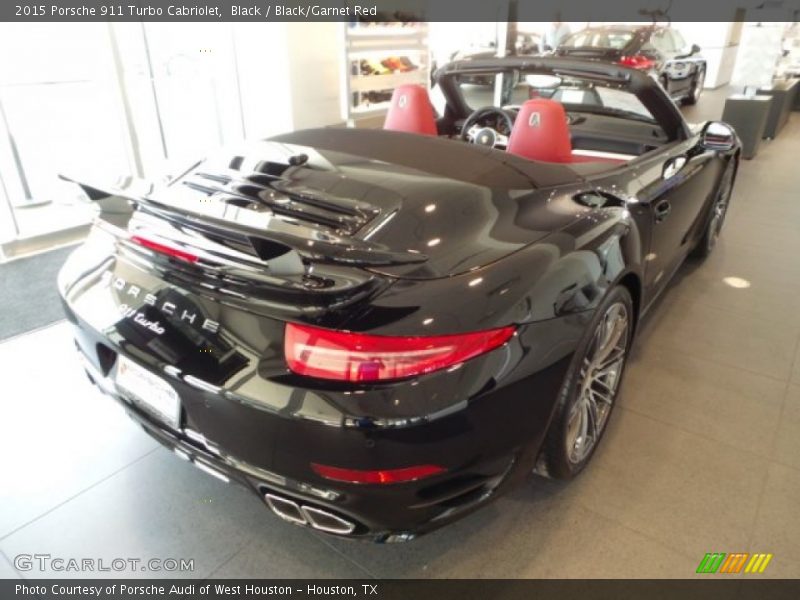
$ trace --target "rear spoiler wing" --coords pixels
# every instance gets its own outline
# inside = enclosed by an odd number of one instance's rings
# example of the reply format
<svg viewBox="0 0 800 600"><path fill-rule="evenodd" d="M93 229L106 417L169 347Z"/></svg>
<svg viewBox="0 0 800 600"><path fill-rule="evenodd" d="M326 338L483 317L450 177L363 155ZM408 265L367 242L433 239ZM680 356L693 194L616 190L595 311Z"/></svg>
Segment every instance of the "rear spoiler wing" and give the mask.
<svg viewBox="0 0 800 600"><path fill-rule="evenodd" d="M547 58L525 57L513 61L508 61L509 67L524 70L546 71L554 74L568 75L621 84L631 81L631 73L627 69L603 63L590 63L586 61L559 59L562 64L553 64L552 59ZM466 74L472 72L486 72L499 66L496 59L468 60L454 62L441 69L442 76L449 74Z"/></svg>
<svg viewBox="0 0 800 600"><path fill-rule="evenodd" d="M263 214L244 208L219 207L220 217L209 212L193 211L157 200L150 196L157 191L156 184L130 177L121 178L112 185L99 185L78 180L65 175L58 175L62 180L77 184L92 201L100 203L102 212L108 214L130 214L136 209L163 219L180 229L234 240L251 246L256 257L266 261L274 256L276 244L296 252L299 256L314 262L352 265L357 266L381 266L420 263L428 260L427 255L411 251L401 252L391 250L382 245L354 238L334 235L276 218L270 218L268 228L259 227L221 216L222 211L230 212L232 216L247 217L249 213L263 220Z"/></svg>

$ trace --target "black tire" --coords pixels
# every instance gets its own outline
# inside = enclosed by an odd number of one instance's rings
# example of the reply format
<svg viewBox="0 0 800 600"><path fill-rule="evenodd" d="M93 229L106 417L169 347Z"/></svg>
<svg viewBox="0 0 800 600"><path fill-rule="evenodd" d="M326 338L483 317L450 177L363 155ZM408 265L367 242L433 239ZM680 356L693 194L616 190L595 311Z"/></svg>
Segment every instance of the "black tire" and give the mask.
<svg viewBox="0 0 800 600"><path fill-rule="evenodd" d="M683 104L688 105L696 105L700 98L703 89L705 78L705 73L704 69L699 69L694 78L688 95L683 100Z"/></svg>
<svg viewBox="0 0 800 600"><path fill-rule="evenodd" d="M572 479L582 471L591 459L604 434L619 391L631 343L635 316L631 295L626 287L618 285L609 292L598 307L575 353L561 389L552 421L545 439L542 458L548 477L564 480ZM579 436L572 440L575 427L575 419L581 419L582 409L587 400L586 375L594 370L586 365L599 343L598 336L604 323L608 323L609 312L622 306L626 314L627 322L623 335L619 338L623 348L620 363L613 382L613 388L609 394L611 401L606 407L601 424L593 438L590 446L585 446L583 454L577 454ZM595 424L599 413L595 411ZM600 403L595 402L595 408L599 407ZM590 391L588 397L594 396Z"/></svg>
<svg viewBox="0 0 800 600"><path fill-rule="evenodd" d="M703 233L692 252L691 256L697 259L705 259L714 249L726 217L729 205L736 173L736 160L731 158L720 180L714 200L711 204Z"/></svg>

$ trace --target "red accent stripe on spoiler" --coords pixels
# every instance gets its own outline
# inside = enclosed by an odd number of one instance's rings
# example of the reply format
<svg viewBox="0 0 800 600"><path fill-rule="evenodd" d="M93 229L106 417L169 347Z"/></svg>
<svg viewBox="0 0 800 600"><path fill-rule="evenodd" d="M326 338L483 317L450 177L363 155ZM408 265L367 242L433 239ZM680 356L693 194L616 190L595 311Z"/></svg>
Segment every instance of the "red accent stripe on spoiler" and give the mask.
<svg viewBox="0 0 800 600"><path fill-rule="evenodd" d="M136 243L151 250L189 262L197 262L198 256L188 252L166 245L160 243L141 236L131 236L130 240Z"/></svg>

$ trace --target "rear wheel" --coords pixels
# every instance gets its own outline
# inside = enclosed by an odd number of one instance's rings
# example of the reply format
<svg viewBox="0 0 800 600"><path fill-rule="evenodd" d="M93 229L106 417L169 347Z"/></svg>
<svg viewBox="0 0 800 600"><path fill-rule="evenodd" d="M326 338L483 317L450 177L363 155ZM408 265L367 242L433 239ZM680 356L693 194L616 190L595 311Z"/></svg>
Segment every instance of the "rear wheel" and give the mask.
<svg viewBox="0 0 800 600"><path fill-rule="evenodd" d="M630 294L624 286L617 286L609 293L601 304L576 352L559 396L558 406L546 438L543 457L547 475L559 479L570 479L576 476L588 463L604 433L617 396L627 358L632 336L634 312Z"/></svg>
<svg viewBox="0 0 800 600"><path fill-rule="evenodd" d="M694 79L688 96L684 99L684 103L688 105L695 105L699 100L703 90L705 77L705 73L703 69L699 69Z"/></svg>
<svg viewBox="0 0 800 600"><path fill-rule="evenodd" d="M715 198L711 206L711 212L708 218L708 222L701 238L692 253L693 256L701 259L706 257L711 254L717 243L727 212L733 187L735 168L735 159L731 159L722 176L720 182Z"/></svg>

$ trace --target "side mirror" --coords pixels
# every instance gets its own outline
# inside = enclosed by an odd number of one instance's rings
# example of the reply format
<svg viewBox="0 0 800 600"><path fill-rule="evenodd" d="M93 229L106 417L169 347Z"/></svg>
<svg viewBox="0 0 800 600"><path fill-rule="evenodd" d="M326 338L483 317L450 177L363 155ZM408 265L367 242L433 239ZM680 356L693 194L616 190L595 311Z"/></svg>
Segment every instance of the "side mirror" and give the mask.
<svg viewBox="0 0 800 600"><path fill-rule="evenodd" d="M702 145L709 149L726 151L730 150L735 146L737 137L735 130L727 124L722 122L712 121L707 124L702 134Z"/></svg>
<svg viewBox="0 0 800 600"><path fill-rule="evenodd" d="M701 49L697 44L693 44L691 47L690 55L693 55L698 53L702 50Z"/></svg>

